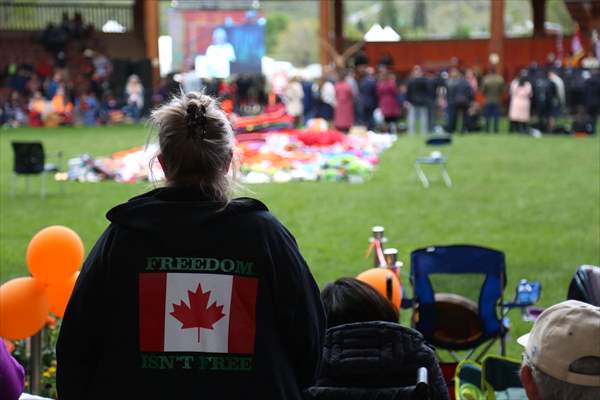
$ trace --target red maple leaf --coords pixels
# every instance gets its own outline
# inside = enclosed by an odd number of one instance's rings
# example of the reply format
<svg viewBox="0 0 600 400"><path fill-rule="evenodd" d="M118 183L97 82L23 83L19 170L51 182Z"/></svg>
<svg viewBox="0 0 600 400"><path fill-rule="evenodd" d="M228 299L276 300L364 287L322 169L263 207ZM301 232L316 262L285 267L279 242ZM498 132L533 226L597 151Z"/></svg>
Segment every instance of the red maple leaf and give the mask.
<svg viewBox="0 0 600 400"><path fill-rule="evenodd" d="M216 300L210 307L207 307L211 292L207 291L205 294L202 290L201 285L199 282L196 292L188 291L189 307L182 299L179 304L173 304L173 310L170 314L184 325L179 329L198 328L198 342L200 342L200 328L210 329L212 330L215 323L225 316L222 312L224 305L217 306Z"/></svg>

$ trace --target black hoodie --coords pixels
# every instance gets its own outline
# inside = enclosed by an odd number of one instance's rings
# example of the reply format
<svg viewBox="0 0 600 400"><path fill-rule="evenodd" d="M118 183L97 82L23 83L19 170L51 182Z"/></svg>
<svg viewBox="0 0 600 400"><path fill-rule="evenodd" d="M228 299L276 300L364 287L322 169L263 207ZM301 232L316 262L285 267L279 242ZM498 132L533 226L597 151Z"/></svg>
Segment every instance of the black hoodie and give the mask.
<svg viewBox="0 0 600 400"><path fill-rule="evenodd" d="M300 399L302 389L311 384L320 358L325 326L325 319L318 288L291 234L259 201L247 198L236 199L225 205L206 200L199 190L187 187L158 189L135 198L110 210L106 216L111 222L90 253L83 267L65 314L57 346L57 386L60 400L140 398L145 399Z"/></svg>

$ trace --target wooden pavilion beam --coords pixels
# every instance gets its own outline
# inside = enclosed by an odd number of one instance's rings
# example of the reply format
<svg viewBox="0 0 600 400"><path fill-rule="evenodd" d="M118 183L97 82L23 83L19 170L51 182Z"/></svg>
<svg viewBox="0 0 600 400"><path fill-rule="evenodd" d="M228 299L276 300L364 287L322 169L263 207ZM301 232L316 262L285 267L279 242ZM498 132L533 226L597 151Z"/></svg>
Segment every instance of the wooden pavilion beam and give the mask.
<svg viewBox="0 0 600 400"><path fill-rule="evenodd" d="M329 52L329 46L326 44L331 44L331 21L330 4L330 0L320 0L319 8L320 14L320 60L322 66L328 66L331 62L331 56Z"/></svg>
<svg viewBox="0 0 600 400"><path fill-rule="evenodd" d="M533 32L533 37L540 37L545 36L545 28L544 26L546 14L546 0L531 0L532 7L533 13L533 25L534 23Z"/></svg>
<svg viewBox="0 0 600 400"><path fill-rule="evenodd" d="M334 45L335 49L338 54L342 54L344 49L344 38L343 34L344 18L344 7L343 9L344 1L342 0L334 0L334 5L333 9L334 17L333 15L334 25Z"/></svg>
<svg viewBox="0 0 600 400"><path fill-rule="evenodd" d="M145 48L145 57L150 60L152 68L152 80L153 88L157 87L160 79L159 60L158 47L159 25L158 0L142 0L143 4L143 29Z"/></svg>
<svg viewBox="0 0 600 400"><path fill-rule="evenodd" d="M504 0L490 0L491 5L490 28L490 33L489 50L490 54L494 53L498 55L499 59L498 63L496 66L498 73L502 73L504 61L503 55L504 39Z"/></svg>

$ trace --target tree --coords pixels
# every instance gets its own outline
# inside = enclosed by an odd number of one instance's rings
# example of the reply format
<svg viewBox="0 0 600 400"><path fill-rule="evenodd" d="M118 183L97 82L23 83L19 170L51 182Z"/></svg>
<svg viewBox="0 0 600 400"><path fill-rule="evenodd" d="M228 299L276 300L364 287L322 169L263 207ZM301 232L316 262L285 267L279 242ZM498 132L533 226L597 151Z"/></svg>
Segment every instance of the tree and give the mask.
<svg viewBox="0 0 600 400"><path fill-rule="evenodd" d="M452 34L452 38L457 39L469 39L471 34L471 30L470 27L464 24L460 24L455 27L454 33Z"/></svg>
<svg viewBox="0 0 600 400"><path fill-rule="evenodd" d="M389 26L395 30L396 32L399 31L398 14L395 3L394 1L384 1L380 13L379 18L379 22L382 27Z"/></svg>
<svg viewBox="0 0 600 400"><path fill-rule="evenodd" d="M289 24L289 17L285 14L276 12L268 16L267 17L265 37L266 48L266 52L269 56L276 50L278 42L279 34L287 29Z"/></svg>
<svg viewBox="0 0 600 400"><path fill-rule="evenodd" d="M569 13L564 1L549 0L546 5L546 20L550 22L554 22L560 24L565 34L569 34L573 33L575 29L575 25L572 18Z"/></svg>
<svg viewBox="0 0 600 400"><path fill-rule="evenodd" d="M426 4L424 0L417 0L415 7L413 18L413 29L426 28L427 25L426 20Z"/></svg>
<svg viewBox="0 0 600 400"><path fill-rule="evenodd" d="M272 54L273 57L279 60L283 60L288 61L297 66L305 66L319 61L319 50L318 21L314 19L293 19L290 23L286 30L280 33L277 45ZM302 40L297 39L302 37Z"/></svg>

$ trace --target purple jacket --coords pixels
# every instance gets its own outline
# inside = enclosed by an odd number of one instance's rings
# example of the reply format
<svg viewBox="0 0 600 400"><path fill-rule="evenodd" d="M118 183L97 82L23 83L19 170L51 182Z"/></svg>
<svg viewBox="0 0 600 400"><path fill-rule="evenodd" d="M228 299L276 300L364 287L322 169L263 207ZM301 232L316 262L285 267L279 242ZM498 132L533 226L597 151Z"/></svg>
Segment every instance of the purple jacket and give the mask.
<svg viewBox="0 0 600 400"><path fill-rule="evenodd" d="M23 391L24 385L24 369L12 356L7 350L4 344L4 341L0 339L0 399L7 400L15 400L19 398Z"/></svg>

